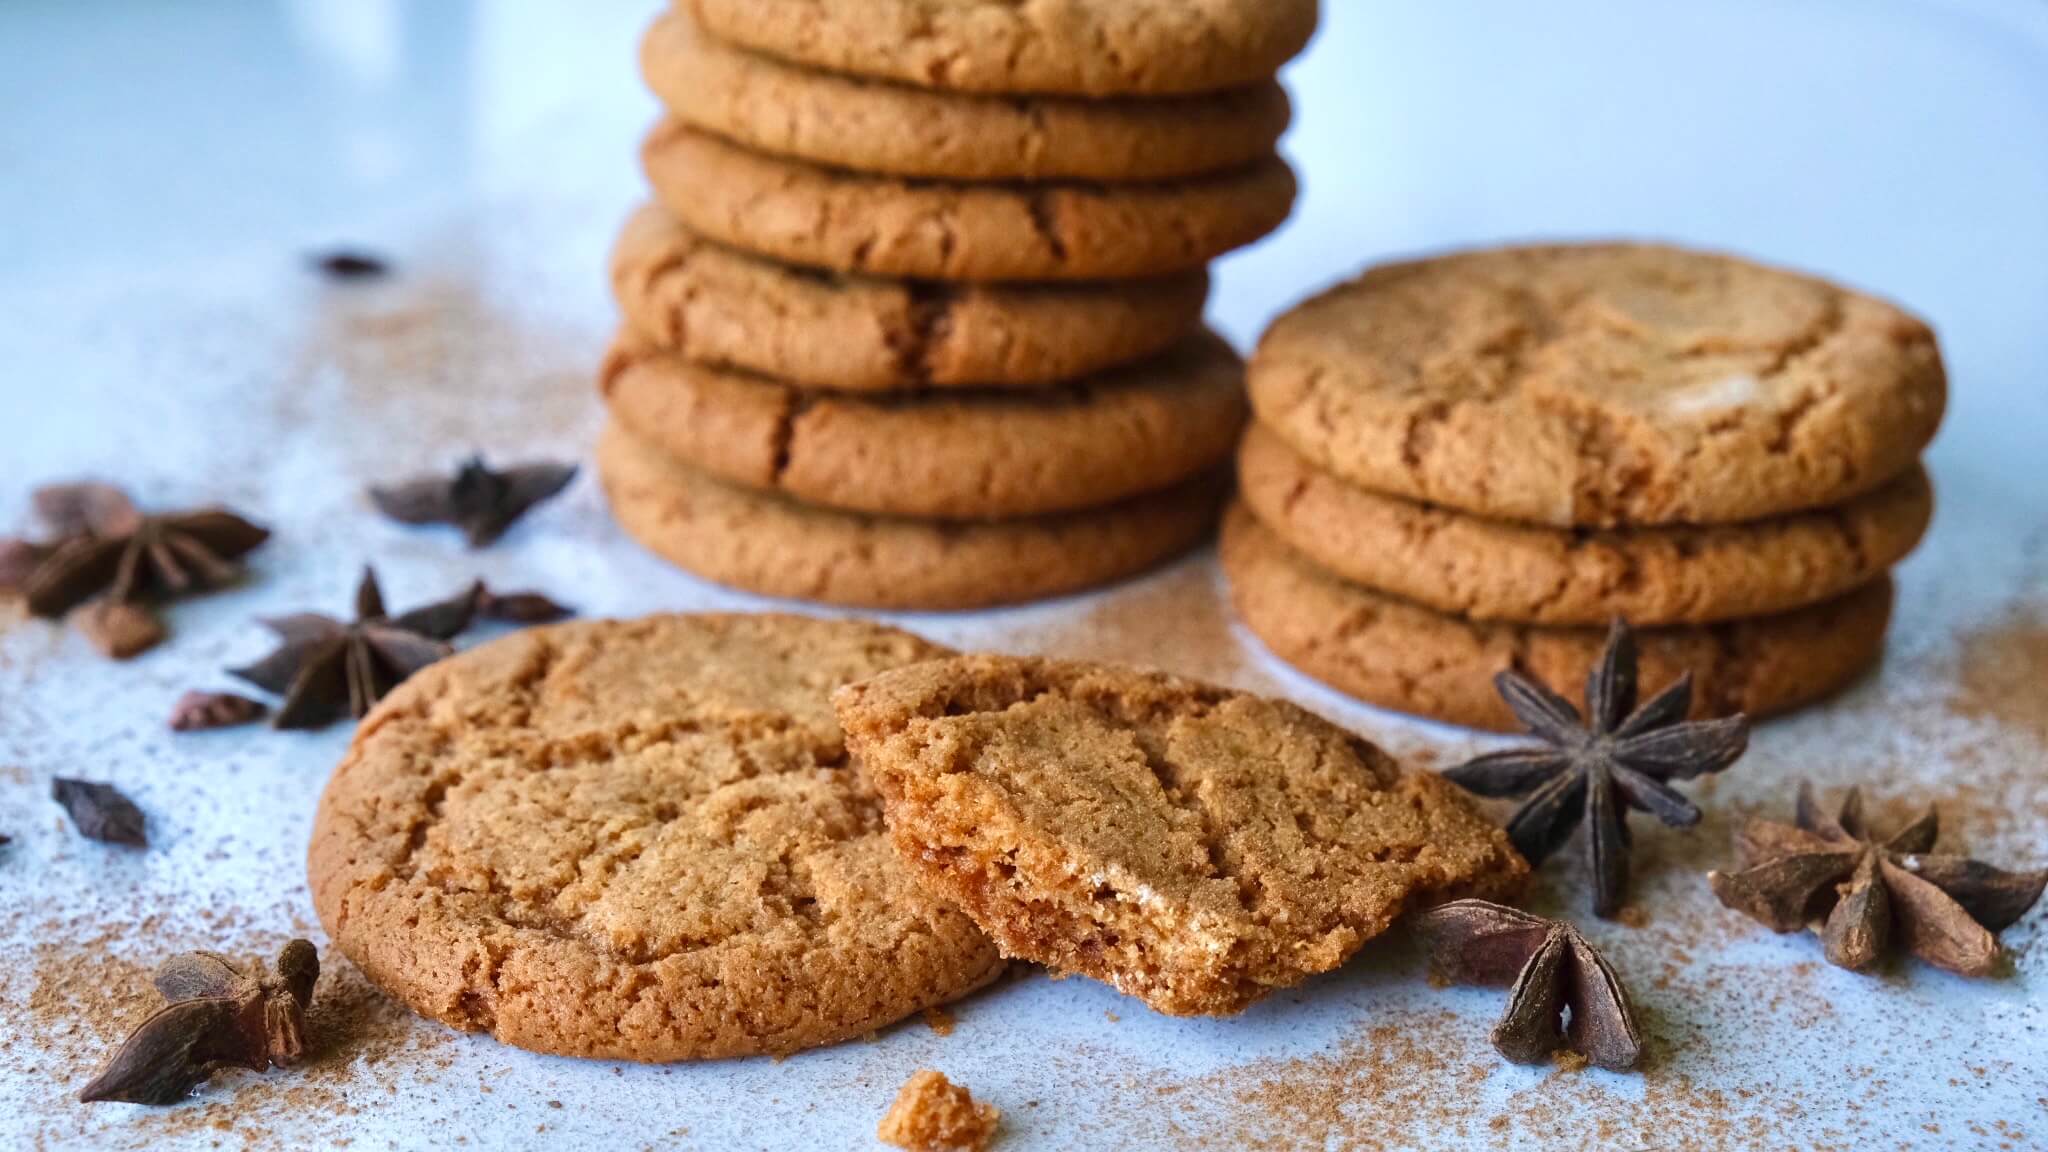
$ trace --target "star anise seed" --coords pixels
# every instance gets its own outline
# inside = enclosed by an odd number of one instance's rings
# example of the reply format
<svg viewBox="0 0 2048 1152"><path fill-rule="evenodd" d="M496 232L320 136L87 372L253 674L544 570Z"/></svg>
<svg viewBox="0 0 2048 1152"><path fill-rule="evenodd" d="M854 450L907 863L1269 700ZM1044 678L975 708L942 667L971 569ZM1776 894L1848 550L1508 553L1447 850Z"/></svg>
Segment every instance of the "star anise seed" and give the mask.
<svg viewBox="0 0 2048 1152"><path fill-rule="evenodd" d="M331 280L347 282L381 279L389 274L390 266L382 257L358 249L336 249L314 255L310 261L316 269Z"/></svg>
<svg viewBox="0 0 2048 1152"><path fill-rule="evenodd" d="M1560 848L1582 822L1588 826L1587 847L1595 886L1593 912L1604 918L1617 914L1626 896L1630 836L1625 818L1630 807L1652 814L1668 826L1689 827L1701 820L1700 810L1668 783L1724 770L1748 748L1749 724L1745 716L1688 723L1693 683L1689 673L1638 708L1638 660L1635 634L1625 621L1614 621L1601 659L1589 673L1586 691L1589 720L1568 701L1520 672L1509 670L1496 676L1496 687L1515 714L1544 746L1486 754L1445 773L1448 779L1482 796L1525 798L1507 826L1511 841L1535 865Z"/></svg>
<svg viewBox="0 0 2048 1152"><path fill-rule="evenodd" d="M52 797L65 811L81 834L89 839L138 847L147 847L145 816L134 803L115 787L104 783L59 777L52 781Z"/></svg>
<svg viewBox="0 0 2048 1152"><path fill-rule="evenodd" d="M272 722L279 729L319 728L348 716L361 718L386 694L418 671L454 653L448 641L466 629L474 619L482 585L477 583L458 595L394 616L388 615L374 569L365 568L357 590L355 619L348 623L320 614L304 613L262 621L283 642L272 654L251 665L228 672L284 699Z"/></svg>
<svg viewBox="0 0 2048 1152"><path fill-rule="evenodd" d="M160 641L164 632L148 606L153 601L222 587L240 575L239 559L267 540L269 531L224 508L155 515L143 514L122 490L97 482L44 487L34 494L37 512L54 536L48 543L13 542L8 551L6 583L24 594L30 613L56 620L83 606L88 610L74 618L99 648L121 659L138 653Z"/></svg>
<svg viewBox="0 0 2048 1152"><path fill-rule="evenodd" d="M410 525L453 524L462 528L472 548L481 548L494 542L533 507L559 494L574 479L578 468L569 464L539 463L518 466L502 471L489 468L481 457L474 457L459 468L453 477L431 476L416 478L391 487L372 487L369 495L378 509L389 517Z"/></svg>
<svg viewBox="0 0 2048 1152"><path fill-rule="evenodd" d="M173 706L168 725L173 731L190 732L235 727L253 723L265 717L270 709L262 702L236 693L195 691L186 692Z"/></svg>
<svg viewBox="0 0 2048 1152"><path fill-rule="evenodd" d="M1966 976L1986 976L1996 968L2001 950L1995 935L2036 904L2048 882L2048 869L2011 873L1961 856L1933 853L1940 825L1932 807L1892 836L1880 840L1867 828L1860 789L1850 789L1836 815L1823 813L1809 784L1800 784L1794 825L1752 818L1737 839L1743 869L1732 873L1710 872L1709 881L1721 903L1784 933L1812 924L1820 930L1829 962L1854 971L1868 970L1882 958L1895 937L1912 954L1933 965Z"/></svg>
<svg viewBox="0 0 2048 1152"><path fill-rule="evenodd" d="M167 1002L126 1039L104 1068L80 1093L81 1102L114 1101L155 1105L175 1104L207 1077L216 1065L236 1065L258 1072L299 1062L305 1051L306 1017L320 969L317 951L308 940L293 939L279 952L273 972L245 971L225 957L209 952L184 953L167 959L155 972L154 985Z"/></svg>
<svg viewBox="0 0 2048 1152"><path fill-rule="evenodd" d="M1487 901L1468 899L1445 904L1422 915L1418 925L1428 940L1433 970L1452 983L1512 987L1507 1010L1490 1037L1498 1051L1511 1062L1542 1063L1561 1050L1576 1052L1598 1067L1614 1070L1632 1069L1640 1057L1641 1041L1626 991L1608 962L1569 923L1549 920Z"/></svg>

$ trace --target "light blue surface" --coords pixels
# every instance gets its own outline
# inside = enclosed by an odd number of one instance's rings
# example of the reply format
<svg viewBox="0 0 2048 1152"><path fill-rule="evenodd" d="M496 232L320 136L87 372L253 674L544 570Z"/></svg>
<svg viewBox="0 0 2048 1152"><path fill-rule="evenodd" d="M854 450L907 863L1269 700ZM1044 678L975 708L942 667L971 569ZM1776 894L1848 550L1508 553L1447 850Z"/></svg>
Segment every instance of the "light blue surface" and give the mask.
<svg viewBox="0 0 2048 1152"><path fill-rule="evenodd" d="M1325 33L1292 75L1305 198L1287 231L1222 267L1214 315L1242 343L1290 301L1374 258L1452 245L1562 235L1661 237L1725 247L1822 272L1902 300L1938 324L1956 380L1952 420L1932 455L1942 512L1930 544L1903 569L1899 621L1885 673L1827 707L1764 729L1739 770L1704 791L1714 818L1694 838L1640 829L1643 928L1589 925L1637 989L1655 1062L1641 1078L1505 1067L1484 1044L1498 993L1430 988L1400 943L1231 1022L1169 1021L1088 982L1030 979L973 999L947 1039L919 1025L793 1060L644 1070L539 1058L421 1024L381 1063L340 1050L316 1075L313 1115L289 1115L286 1075L225 1077L178 1114L69 1103L106 1037L49 1023L55 977L86 939L140 964L193 944L250 950L312 922L300 866L316 791L347 737L228 733L172 740L159 726L171 699L265 648L251 616L345 602L357 562L375 557L398 604L438 595L473 575L557 591L595 613L760 605L669 572L616 533L589 481L484 555L374 520L358 487L483 445L502 457L586 450L600 421L588 379L612 324L602 258L639 188L633 150L652 112L631 65L648 3L0 0L0 527L16 522L35 481L84 472L121 477L154 503L227 498L280 529L248 589L178 608L175 642L131 665L107 666L59 631L17 622L0 630L0 769L0 825L17 839L0 857L0 1143L54 1147L328 1146L867 1147L881 1110L913 1068L940 1066L1010 1112L1009 1149L1266 1143L1275 1147L2048 1148L2048 1030L2039 911L2011 931L2016 975L1973 985L1909 964L1873 980L1826 968L1812 940L1767 935L1715 906L1698 872L1722 863L1734 812L1784 809L1796 775L1834 787L1862 778L1884 802L1936 799L1968 847L2009 864L2048 856L2048 724L1959 714L1949 700L1965 640L2048 611L2048 6L2031 2L1408 3L1329 0ZM1258 656L1230 627L1202 558L1143 583L1069 604L907 622L947 641L1140 660L1298 696L1405 752L1455 759L1472 740L1351 705ZM138 857L79 844L42 797L56 772L117 780L149 809L157 847ZM300 253L342 240L389 252L404 272L388 286L336 293L304 275ZM1538 906L1577 910L1582 877L1552 865ZM197 1115L226 1130L172 1130Z"/></svg>

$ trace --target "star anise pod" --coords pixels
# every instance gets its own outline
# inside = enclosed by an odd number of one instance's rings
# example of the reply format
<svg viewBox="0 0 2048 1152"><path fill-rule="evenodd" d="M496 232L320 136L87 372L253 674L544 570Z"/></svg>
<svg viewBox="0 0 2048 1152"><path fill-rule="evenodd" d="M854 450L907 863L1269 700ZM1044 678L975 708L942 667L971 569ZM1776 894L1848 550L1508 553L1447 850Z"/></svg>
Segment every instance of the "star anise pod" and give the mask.
<svg viewBox="0 0 2048 1152"><path fill-rule="evenodd" d="M486 586L480 596L477 611L479 618L499 622L526 625L550 623L569 618L575 614L575 610L538 591L499 592Z"/></svg>
<svg viewBox="0 0 2048 1152"><path fill-rule="evenodd" d="M218 1065L233 1064L259 1072L296 1063L305 1052L306 1017L320 970L317 949L305 939L293 939L278 953L274 972L246 971L225 957L209 952L190 952L171 957L158 968L152 980L168 1003L149 1017L124 1041L103 1070L80 1092L81 1102L112 1101L156 1105L173 1104L184 1097Z"/></svg>
<svg viewBox="0 0 2048 1152"><path fill-rule="evenodd" d="M321 614L305 613L262 621L283 642L275 652L254 664L229 672L284 699L272 723L279 729L319 728L347 716L362 717L387 693L418 671L454 653L448 641L466 629L474 619L482 585L474 584L461 594L394 616L388 615L374 569L366 568L357 589L355 621L343 622Z"/></svg>
<svg viewBox="0 0 2048 1152"><path fill-rule="evenodd" d="M390 487L371 487L370 496L377 508L389 517L411 525L452 524L461 527L473 549L493 543L530 509L560 493L574 478L578 469L573 465L550 463L528 464L501 471L489 468L479 455L462 464L453 477L431 476L418 478Z"/></svg>
<svg viewBox="0 0 2048 1152"><path fill-rule="evenodd" d="M1594 1065L1617 1071L1634 1067L1642 1047L1626 991L1608 962L1569 923L1549 920L1483 900L1468 899L1445 904L1422 915L1417 923L1429 942L1432 968L1451 983L1512 987L1508 1008L1490 1038L1504 1057L1518 1063L1541 1063L1561 1049L1577 1052Z"/></svg>
<svg viewBox="0 0 2048 1152"><path fill-rule="evenodd" d="M1914 955L1931 964L1969 977L1989 974L1996 966L2001 950L1995 934L2018 919L2039 900L2048 881L2048 870L2012 873L1964 857L1933 852L1939 830L1938 816L1931 807L1895 834L1881 840L1868 829L1860 789L1849 790L1836 816L1821 811L1810 785L1801 782L1793 825L1753 818L1740 833L1741 872L1708 874L1720 902L1784 933L1811 924L1819 927L1830 963L1859 972L1877 963L1895 936Z"/></svg>
<svg viewBox="0 0 2048 1152"><path fill-rule="evenodd" d="M1667 783L1725 769L1746 751L1750 726L1745 716L1688 723L1693 681L1689 673L1638 709L1637 649L1633 629L1616 619L1601 659L1587 675L1588 720L1565 698L1515 670L1501 672L1495 686L1514 713L1545 746L1487 754L1446 772L1445 777L1479 795L1526 797L1506 829L1515 845L1532 864L1539 864L1563 844L1582 821L1589 825L1587 844L1595 886L1594 912L1603 918L1616 914L1625 898L1631 837L1625 820L1629 807L1645 811L1674 827L1691 827L1702 818L1699 809Z"/></svg>
<svg viewBox="0 0 2048 1152"><path fill-rule="evenodd" d="M123 659L153 646L164 634L149 607L156 600L222 587L240 575L239 559L266 541L270 532L223 507L166 514L143 514L123 491L103 483L49 486L35 492L35 505L55 539L44 543L10 541L5 551L5 585L24 594L29 612L55 620L79 608L79 627L107 654Z"/></svg>

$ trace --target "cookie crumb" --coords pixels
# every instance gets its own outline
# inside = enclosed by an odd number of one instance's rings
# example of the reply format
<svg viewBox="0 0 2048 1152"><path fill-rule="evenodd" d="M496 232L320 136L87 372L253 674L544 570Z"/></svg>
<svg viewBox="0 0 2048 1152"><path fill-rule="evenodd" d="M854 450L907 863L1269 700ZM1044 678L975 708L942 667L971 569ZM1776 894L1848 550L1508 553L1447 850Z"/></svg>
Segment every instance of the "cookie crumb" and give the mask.
<svg viewBox="0 0 2048 1152"><path fill-rule="evenodd" d="M943 1007L934 1006L923 1009L922 1015L925 1022L932 1032L942 1037L951 1036L955 1029L955 1017Z"/></svg>
<svg viewBox="0 0 2048 1152"><path fill-rule="evenodd" d="M975 1101L967 1087L952 1084L942 1072L922 1068L908 1080L878 1127L878 1137L884 1142L912 1152L982 1152L991 1146L1001 1117L1000 1108Z"/></svg>

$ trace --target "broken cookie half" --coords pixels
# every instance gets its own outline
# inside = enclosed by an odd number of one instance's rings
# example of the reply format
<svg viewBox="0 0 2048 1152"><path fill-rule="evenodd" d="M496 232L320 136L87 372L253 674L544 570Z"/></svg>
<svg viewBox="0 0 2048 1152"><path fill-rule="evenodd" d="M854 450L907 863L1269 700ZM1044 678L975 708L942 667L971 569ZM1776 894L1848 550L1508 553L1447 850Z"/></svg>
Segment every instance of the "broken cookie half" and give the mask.
<svg viewBox="0 0 2048 1152"><path fill-rule="evenodd" d="M882 796L893 846L924 887L956 903L1011 956L1101 980L1171 1015L1233 1015L1272 991L1337 967L1413 905L1517 890L1528 870L1503 833L1480 815L1459 790L1429 773L1405 773L1377 747L1297 706L1165 675L1090 664L994 656L967 656L898 669L838 691L834 701L856 762Z"/></svg>

